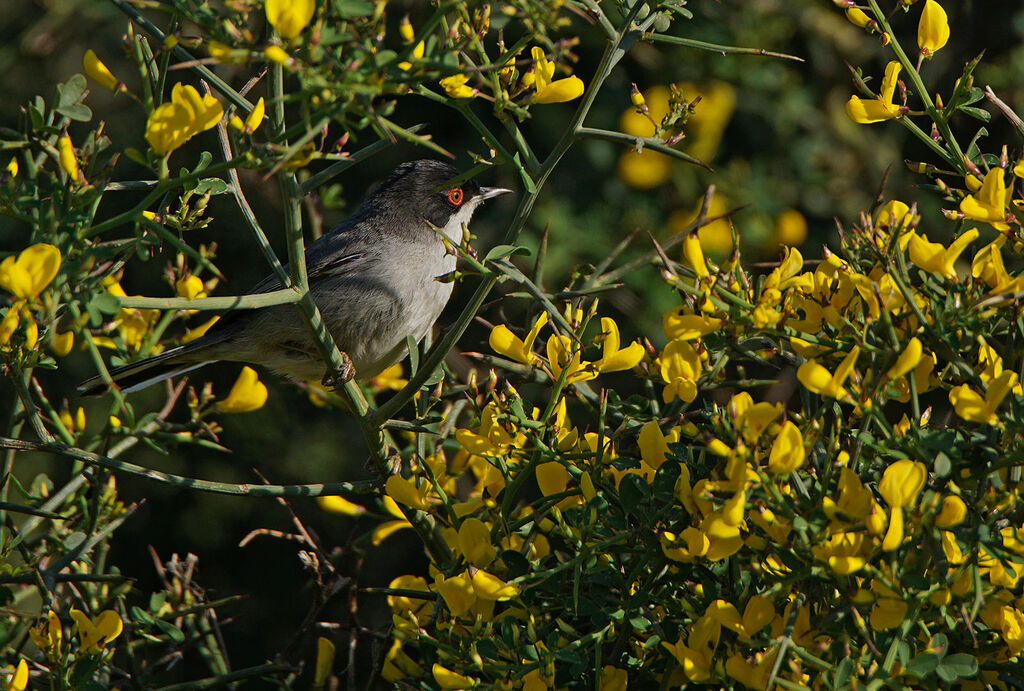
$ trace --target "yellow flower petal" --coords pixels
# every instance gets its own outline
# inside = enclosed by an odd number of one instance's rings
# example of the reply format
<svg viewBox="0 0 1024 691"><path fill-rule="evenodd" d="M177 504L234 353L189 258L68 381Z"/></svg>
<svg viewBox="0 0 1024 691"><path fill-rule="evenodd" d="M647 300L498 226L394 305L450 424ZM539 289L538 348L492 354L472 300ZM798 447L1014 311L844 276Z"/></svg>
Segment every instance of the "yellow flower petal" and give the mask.
<svg viewBox="0 0 1024 691"><path fill-rule="evenodd" d="M82 62L83 70L87 76L101 85L111 90L117 89L119 83L118 79L114 76L103 62L99 60L96 54L92 49L88 49L84 55Z"/></svg>
<svg viewBox="0 0 1024 691"><path fill-rule="evenodd" d="M258 378L256 371L247 365L242 371L225 399L216 403L215 407L217 411L225 413L237 413L250 412L261 408L265 403L268 397L268 392L266 387Z"/></svg>

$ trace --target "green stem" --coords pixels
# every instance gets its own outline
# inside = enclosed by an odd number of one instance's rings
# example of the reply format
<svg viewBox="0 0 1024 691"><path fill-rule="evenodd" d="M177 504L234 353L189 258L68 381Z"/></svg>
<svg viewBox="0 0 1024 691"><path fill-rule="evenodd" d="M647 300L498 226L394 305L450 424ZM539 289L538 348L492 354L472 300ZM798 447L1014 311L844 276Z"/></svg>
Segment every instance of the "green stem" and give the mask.
<svg viewBox="0 0 1024 691"><path fill-rule="evenodd" d="M375 482L369 481L290 485L260 485L244 483L224 483L204 480L171 474L151 469L129 462L93 453L58 442L42 442L0 437L0 448L24 452L48 452L114 471L179 487L220 494L271 497L365 496L374 490Z"/></svg>
<svg viewBox="0 0 1024 691"><path fill-rule="evenodd" d="M937 126L941 135L951 149L955 160L949 162L962 174L967 173L964 162L964 156L952 132L946 119L936 107L915 65L910 60L895 37L886 17L879 7L877 0L868 0L869 5L883 33L891 38L890 45L902 67L906 72L924 106L928 115Z"/></svg>
<svg viewBox="0 0 1024 691"><path fill-rule="evenodd" d="M580 127L577 132L579 137L601 139L618 143L626 144L637 149L644 148L659 152L701 167L709 171L714 171L709 165L683 152L666 145L659 139L652 137L638 137L619 132L585 127Z"/></svg>
<svg viewBox="0 0 1024 691"><path fill-rule="evenodd" d="M161 180L144 199L131 209L90 227L83 237L89 238L128 222L135 220L150 205L170 189L214 175L237 167L245 161L244 156L227 161L211 165L201 170L194 171L175 178Z"/></svg>
<svg viewBox="0 0 1024 691"><path fill-rule="evenodd" d="M121 308L175 310L181 309L207 311L222 311L238 309L255 309L277 305L298 303L302 296L295 288L285 288L269 292L249 295L210 297L189 299L181 297L173 298L143 297L117 297Z"/></svg>

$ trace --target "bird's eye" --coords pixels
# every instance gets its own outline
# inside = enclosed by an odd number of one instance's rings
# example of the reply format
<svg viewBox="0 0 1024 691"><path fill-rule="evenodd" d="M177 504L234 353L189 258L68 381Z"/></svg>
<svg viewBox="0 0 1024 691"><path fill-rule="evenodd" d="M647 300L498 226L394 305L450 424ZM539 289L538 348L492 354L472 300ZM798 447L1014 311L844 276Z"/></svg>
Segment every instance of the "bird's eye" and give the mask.
<svg viewBox="0 0 1024 691"><path fill-rule="evenodd" d="M461 188L453 188L447 191L447 199L452 205L457 206L461 205L463 201L464 197L463 192Z"/></svg>

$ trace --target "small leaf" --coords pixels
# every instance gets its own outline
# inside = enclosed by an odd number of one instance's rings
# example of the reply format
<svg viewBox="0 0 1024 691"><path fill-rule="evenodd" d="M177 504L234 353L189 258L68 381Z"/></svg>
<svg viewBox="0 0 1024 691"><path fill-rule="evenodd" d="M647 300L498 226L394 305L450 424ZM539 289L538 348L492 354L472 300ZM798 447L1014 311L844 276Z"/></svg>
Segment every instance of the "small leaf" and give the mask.
<svg viewBox="0 0 1024 691"><path fill-rule="evenodd" d="M63 105L55 108L55 112L68 118L74 121L86 122L92 119L92 111L87 105L80 104Z"/></svg>
<svg viewBox="0 0 1024 691"><path fill-rule="evenodd" d="M108 293L102 293L94 296L89 302L87 309L94 309L104 314L111 315L117 314L121 307L120 299L116 296Z"/></svg>
<svg viewBox="0 0 1024 691"><path fill-rule="evenodd" d="M174 643L179 645L185 642L186 639L184 633L179 628L168 622L157 618L155 621L156 626L162 630Z"/></svg>
<svg viewBox="0 0 1024 691"><path fill-rule="evenodd" d="M65 82L57 85L57 108L70 105L77 103L82 100L87 87L87 81L83 74L74 74Z"/></svg>
<svg viewBox="0 0 1024 691"><path fill-rule="evenodd" d="M940 661L939 656L932 652L926 651L914 657L908 664L905 669L906 673L921 679L935 671Z"/></svg>
<svg viewBox="0 0 1024 691"><path fill-rule="evenodd" d="M206 194L217 195L225 193L231 189L225 180L218 178L206 178L199 181L194 189L195 193L201 195Z"/></svg>
<svg viewBox="0 0 1024 691"><path fill-rule="evenodd" d="M991 117L991 113L983 109L971 106L961 106L959 110L972 117L986 123L990 121Z"/></svg>
<svg viewBox="0 0 1024 691"><path fill-rule="evenodd" d="M635 508L648 496L649 491L646 483L638 474L628 474L622 478L619 488L619 496L623 509L628 513L632 513Z"/></svg>
<svg viewBox="0 0 1024 691"><path fill-rule="evenodd" d="M941 451L936 454L933 464L935 474L940 478L949 476L952 470L952 464L948 456Z"/></svg>
<svg viewBox="0 0 1024 691"><path fill-rule="evenodd" d="M486 261L496 261L517 254L529 255L531 253L528 248L521 246L508 245L502 244L494 247L487 253L484 259Z"/></svg>
<svg viewBox="0 0 1024 691"><path fill-rule="evenodd" d="M959 679L968 679L974 677L978 671L978 663L975 657L966 653L957 653L948 656L943 659L940 665L936 668L936 672L941 679L949 684Z"/></svg>
<svg viewBox="0 0 1024 691"><path fill-rule="evenodd" d="M349 18L365 16L374 12L374 5L364 0L335 0L335 8L338 14L343 18Z"/></svg>

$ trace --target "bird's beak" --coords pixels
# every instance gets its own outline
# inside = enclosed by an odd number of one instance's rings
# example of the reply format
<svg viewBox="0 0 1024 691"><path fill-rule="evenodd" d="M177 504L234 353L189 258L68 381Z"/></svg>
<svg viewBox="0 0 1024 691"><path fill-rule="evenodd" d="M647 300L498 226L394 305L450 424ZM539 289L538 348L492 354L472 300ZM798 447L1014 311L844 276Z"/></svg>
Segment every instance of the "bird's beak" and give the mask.
<svg viewBox="0 0 1024 691"><path fill-rule="evenodd" d="M481 187L479 196L482 201L488 199L513 191L509 189L497 187Z"/></svg>

